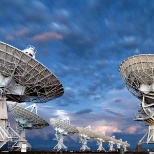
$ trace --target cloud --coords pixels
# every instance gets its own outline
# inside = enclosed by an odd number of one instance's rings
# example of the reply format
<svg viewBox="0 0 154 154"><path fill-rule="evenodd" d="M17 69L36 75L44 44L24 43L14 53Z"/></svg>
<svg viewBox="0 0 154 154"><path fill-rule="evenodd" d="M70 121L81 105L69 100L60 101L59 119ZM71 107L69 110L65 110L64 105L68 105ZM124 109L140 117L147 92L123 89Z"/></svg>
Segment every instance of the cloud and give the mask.
<svg viewBox="0 0 154 154"><path fill-rule="evenodd" d="M55 116L59 119L67 119L69 117L67 111L63 110L55 110L53 114Z"/></svg>
<svg viewBox="0 0 154 154"><path fill-rule="evenodd" d="M24 28L18 30L14 32L14 30L12 33L8 34L5 35L5 39L10 41L14 41L16 38L16 40L21 37L27 37L25 36L29 33L29 29L24 27ZM7 33L8 33L8 32L7 31Z"/></svg>
<svg viewBox="0 0 154 154"><path fill-rule="evenodd" d="M36 41L40 42L41 43L46 42L52 40L59 40L63 39L63 36L62 35L55 32L45 32L41 34L39 34L34 36L33 40Z"/></svg>
<svg viewBox="0 0 154 154"><path fill-rule="evenodd" d="M121 131L118 127L116 123L115 123L111 125L96 125L95 128L94 126L92 130L95 132L97 132L101 134L102 132L106 132L104 133L108 136L112 136L115 132L118 133L116 132L121 132Z"/></svg>
<svg viewBox="0 0 154 154"><path fill-rule="evenodd" d="M6 40L13 41L15 39L14 36L10 35L6 35L5 38Z"/></svg>
<svg viewBox="0 0 154 154"><path fill-rule="evenodd" d="M20 30L15 32L15 36L20 37L28 33L29 31L29 29L28 28L24 28Z"/></svg>
<svg viewBox="0 0 154 154"><path fill-rule="evenodd" d="M141 126L137 125L135 126L128 126L128 128L126 130L127 133L131 134L135 134L140 131L137 130L141 129ZM143 132L142 131L142 133L143 133Z"/></svg>
<svg viewBox="0 0 154 154"><path fill-rule="evenodd" d="M78 115L83 114L88 114L92 112L94 110L90 109L85 109L80 111L79 111L74 114Z"/></svg>

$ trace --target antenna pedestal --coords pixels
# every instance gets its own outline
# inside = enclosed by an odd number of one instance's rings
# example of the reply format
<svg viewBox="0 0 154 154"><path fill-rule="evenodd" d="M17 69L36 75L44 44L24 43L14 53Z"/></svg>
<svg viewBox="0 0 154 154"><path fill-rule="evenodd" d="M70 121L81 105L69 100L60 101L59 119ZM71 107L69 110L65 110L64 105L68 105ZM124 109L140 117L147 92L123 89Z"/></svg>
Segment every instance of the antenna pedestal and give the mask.
<svg viewBox="0 0 154 154"><path fill-rule="evenodd" d="M104 150L102 143L103 145L104 140L102 139L97 139L97 143L98 147L97 151L105 151L105 148Z"/></svg>
<svg viewBox="0 0 154 154"><path fill-rule="evenodd" d="M0 94L0 123L5 129L7 127L8 123L8 116L7 109L6 98L7 97L3 96L3 94Z"/></svg>
<svg viewBox="0 0 154 154"><path fill-rule="evenodd" d="M6 98L4 94L3 96L3 91L4 90L0 89L0 148L8 142L10 142L8 141L15 142L13 141L20 138L18 134L10 127L8 120L8 114L7 107Z"/></svg>
<svg viewBox="0 0 154 154"><path fill-rule="evenodd" d="M138 115L136 119L134 120L141 121L146 125L148 126L148 131L142 138L139 142L138 144L147 143L145 144L154 143L154 113L153 111L154 103L151 103L150 105L146 103L146 101L145 100L149 98L151 98L152 102L154 101L154 98L152 97L147 96L143 95L143 97L140 107L141 105L141 109L138 111Z"/></svg>
<svg viewBox="0 0 154 154"><path fill-rule="evenodd" d="M150 143L154 143L154 125L150 126L148 126L149 128L148 127L148 132L145 134L139 142L138 144L145 143L149 144Z"/></svg>
<svg viewBox="0 0 154 154"><path fill-rule="evenodd" d="M31 147L31 146L27 141L25 135L25 129L19 126L17 126L17 131L20 136L20 139L16 140L16 142L12 147L12 148L16 148L17 150L21 149L21 151L25 151L26 153L27 149L30 149Z"/></svg>
<svg viewBox="0 0 154 154"><path fill-rule="evenodd" d="M80 142L78 142L82 144L82 145L80 149L81 151L85 151L86 150L90 151L90 149L87 145L87 142L90 138L87 136L80 134L81 138L80 136Z"/></svg>
<svg viewBox="0 0 154 154"><path fill-rule="evenodd" d="M64 138L65 134L64 136L64 130L63 132L56 130L55 138L56 137L54 140L57 140L58 142L56 146L53 148L58 150L57 151L61 150L62 149L68 150L67 149L67 148L64 144L63 142Z"/></svg>
<svg viewBox="0 0 154 154"><path fill-rule="evenodd" d="M115 149L113 147L114 143L110 141L109 144L109 151L115 151Z"/></svg>
<svg viewBox="0 0 154 154"><path fill-rule="evenodd" d="M128 151L127 150L126 146L123 146L124 152Z"/></svg>

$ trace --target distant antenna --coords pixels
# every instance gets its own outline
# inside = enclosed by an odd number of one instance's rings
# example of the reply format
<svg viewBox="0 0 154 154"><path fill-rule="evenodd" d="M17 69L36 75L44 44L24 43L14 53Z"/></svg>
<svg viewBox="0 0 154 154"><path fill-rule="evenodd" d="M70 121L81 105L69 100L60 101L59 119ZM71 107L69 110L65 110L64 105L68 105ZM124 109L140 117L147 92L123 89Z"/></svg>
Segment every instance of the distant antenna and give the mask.
<svg viewBox="0 0 154 154"><path fill-rule="evenodd" d="M88 150L89 152L90 149L87 144L87 141L93 138L97 138L97 135L93 132L91 131L91 127L89 126L84 128L82 127L76 127L79 132L80 138L81 148L80 149L81 151L85 151Z"/></svg>
<svg viewBox="0 0 154 154"><path fill-rule="evenodd" d="M37 108L36 105L37 104L32 104L34 105L31 105L25 108L25 109L21 107L17 106L14 107L11 112L12 112L13 115L16 121L17 125L17 131L20 136L20 139L18 140L16 140L15 145L14 143L13 148L22 149L22 144L25 144L26 148L29 149L31 148L31 145L27 142L25 134L25 129L30 129L28 130L37 129L41 129L47 126L49 126L48 122L47 122L36 114L32 112L33 110L30 111L26 109L29 109L31 106L32 110L35 106L35 110Z"/></svg>
<svg viewBox="0 0 154 154"><path fill-rule="evenodd" d="M97 133L97 139L96 137L98 147L97 151L100 151L98 152L102 151L106 151L104 147L103 148L103 144L105 141L109 141L108 137L109 138L110 137L105 136L105 132L100 133L102 134Z"/></svg>
<svg viewBox="0 0 154 154"><path fill-rule="evenodd" d="M115 142L114 143L115 136L112 136L112 138L109 142L109 151L115 151L115 148L114 150L113 146Z"/></svg>
<svg viewBox="0 0 154 154"><path fill-rule="evenodd" d="M70 135L77 133L78 133L78 131L74 126L70 125L70 123L69 118L62 120L54 118L51 118L50 120L51 124L55 130L56 131L55 136L56 137L55 140L57 140L58 143L57 144L54 148L55 149L58 151L61 151L59 150L63 149L67 150L67 147L64 145L63 140L65 136Z"/></svg>

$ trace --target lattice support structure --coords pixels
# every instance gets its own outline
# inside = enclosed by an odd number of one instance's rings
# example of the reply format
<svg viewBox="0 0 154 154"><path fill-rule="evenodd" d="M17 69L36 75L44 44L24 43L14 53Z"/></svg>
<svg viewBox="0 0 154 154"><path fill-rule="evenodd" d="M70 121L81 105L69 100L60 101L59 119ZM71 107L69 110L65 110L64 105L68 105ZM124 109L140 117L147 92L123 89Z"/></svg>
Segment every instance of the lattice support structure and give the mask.
<svg viewBox="0 0 154 154"><path fill-rule="evenodd" d="M63 149L67 150L67 148L64 144L63 142L64 138L65 135L66 137L66 132L60 129L56 129L56 132L55 137L57 138L53 139L58 141L58 142L56 146L53 148L56 149L57 151L61 151L59 150Z"/></svg>
<svg viewBox="0 0 154 154"><path fill-rule="evenodd" d="M138 115L136 119L137 121L141 121L146 125L148 126L148 131L142 138L139 142L138 144L147 143L145 144L154 143L154 112L153 108L154 104L152 102L149 106L149 104L146 104L145 100L147 96L143 95L143 97L140 107L141 105L141 109L138 111ZM153 100L154 102L154 97Z"/></svg>
<svg viewBox="0 0 154 154"><path fill-rule="evenodd" d="M145 143L149 144L150 143L154 143L154 124L153 126L149 126L148 131L142 138L139 142L138 144Z"/></svg>
<svg viewBox="0 0 154 154"><path fill-rule="evenodd" d="M98 147L97 151L106 151L103 146L103 144L104 140L99 138L97 138L97 143Z"/></svg>
<svg viewBox="0 0 154 154"><path fill-rule="evenodd" d="M86 150L90 151L90 149L87 145L87 142L90 138L87 136L83 134L80 134L80 142L78 143L81 143L81 147L80 150L82 151L86 151Z"/></svg>
<svg viewBox="0 0 154 154"><path fill-rule="evenodd" d="M16 130L17 128L17 131L20 136L20 138L16 140L14 144L12 146L13 149L19 150L23 151L23 148L26 153L27 149L31 149L31 145L27 142L25 135L25 129L18 124Z"/></svg>
<svg viewBox="0 0 154 154"><path fill-rule="evenodd" d="M16 139L19 139L20 137L10 126L8 120L8 115L7 106L6 97L4 92L1 88L0 90L0 148L8 142L10 142L8 141L12 142Z"/></svg>

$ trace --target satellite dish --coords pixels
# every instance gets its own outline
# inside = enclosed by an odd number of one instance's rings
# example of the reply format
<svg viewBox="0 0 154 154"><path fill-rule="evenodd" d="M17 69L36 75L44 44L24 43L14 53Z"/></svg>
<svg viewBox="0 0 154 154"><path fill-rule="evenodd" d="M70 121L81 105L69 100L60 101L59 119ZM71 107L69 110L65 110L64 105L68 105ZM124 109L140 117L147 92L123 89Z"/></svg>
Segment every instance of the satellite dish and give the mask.
<svg viewBox="0 0 154 154"><path fill-rule="evenodd" d="M153 78L154 74L153 70L154 68L154 55L147 54L145 55L136 55L128 58L121 63L120 66L119 70L121 75L127 86L128 90L132 93L138 98L142 100L143 95L147 96L152 95L154 94L153 86L154 82ZM147 100L148 105L150 101L151 100Z"/></svg>
<svg viewBox="0 0 154 154"><path fill-rule="evenodd" d="M91 131L91 127L89 126L84 128L82 127L76 127L79 132L80 138L81 147L80 150L83 151L89 150L87 151L91 150L90 149L87 144L88 140L92 139L97 138L97 134Z"/></svg>
<svg viewBox="0 0 154 154"><path fill-rule="evenodd" d="M75 126L70 125L70 121L67 117L67 119L59 120L61 119L51 118L50 121L51 125L52 125L56 132L55 136L56 138L54 139L58 141L58 144L53 148L56 149L58 150L56 151L61 151L59 150L63 149L67 150L67 148L64 144L63 141L64 137L68 135L72 135L79 132L78 131Z"/></svg>
<svg viewBox="0 0 154 154"><path fill-rule="evenodd" d="M43 103L53 99L61 96L64 92L63 86L62 85L53 73L49 71L46 67L31 56L30 56L23 51L23 52L20 50L7 44L0 42L0 86L2 90L6 93L6 100L8 101L23 102L32 102Z"/></svg>
<svg viewBox="0 0 154 154"><path fill-rule="evenodd" d="M59 97L63 95L64 91L62 84L60 82L52 72L51 72L43 65L35 59L35 53L34 48L30 46L25 50L22 51L14 47L2 42L0 42L0 140L1 144L0 145L0 149L6 142L11 141L15 138L20 138L20 137L10 126L8 120L7 101L10 101L18 103L27 102L31 102L44 103L48 101ZM9 129L10 131L7 130Z"/></svg>
<svg viewBox="0 0 154 154"><path fill-rule="evenodd" d="M154 143L154 108L153 110L154 104L154 55L152 54L146 54L144 55L138 55L130 57L121 63L120 68L120 72L127 86L128 90L141 100L140 110L139 108L138 113L138 114L135 120L137 121L141 121L146 125L150 128L149 129L148 131L139 142L139 144L144 143Z"/></svg>
<svg viewBox="0 0 154 154"><path fill-rule="evenodd" d="M36 104L33 104L29 106L25 108L24 108L17 106L13 107L13 108L12 111L11 111L17 124L17 128L16 126L17 131L20 136L20 139L16 141L17 142L13 145L13 149L14 148L22 149L21 148L23 142L26 143L26 147L29 148L31 148L31 145L27 142L25 134L25 129L31 130L34 129L41 129L47 126L49 126L48 122L43 119L39 116L37 114L37 109L35 114L33 111L35 107L36 110ZM30 108L31 108L31 111L27 110ZM8 107L11 107L12 109L11 105Z"/></svg>

